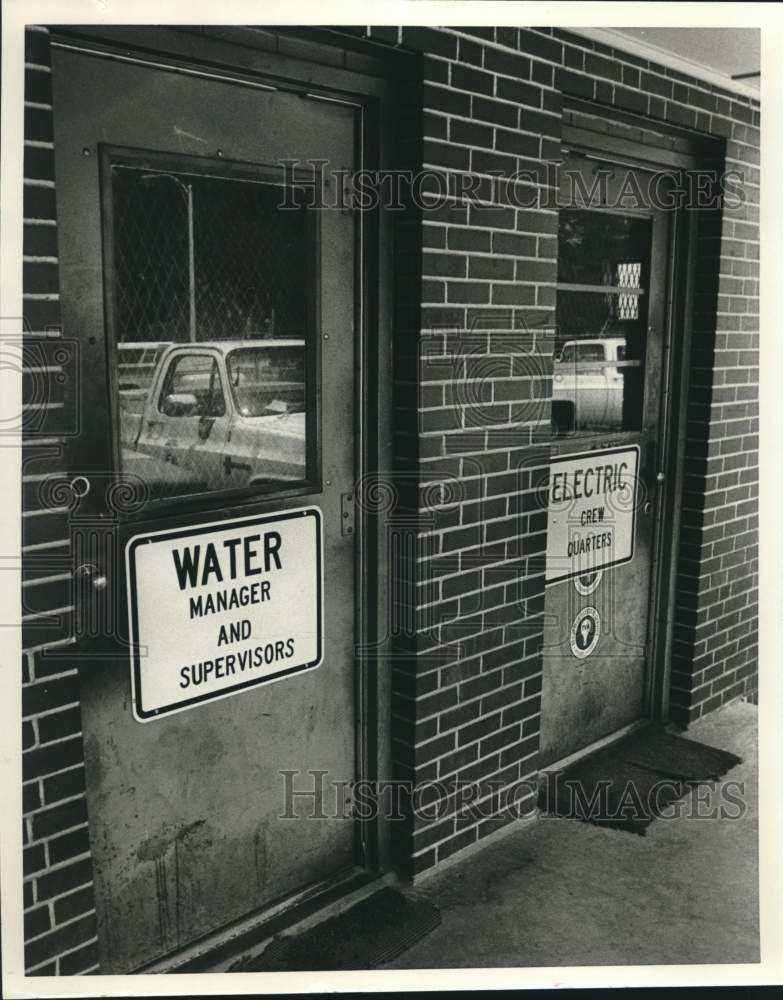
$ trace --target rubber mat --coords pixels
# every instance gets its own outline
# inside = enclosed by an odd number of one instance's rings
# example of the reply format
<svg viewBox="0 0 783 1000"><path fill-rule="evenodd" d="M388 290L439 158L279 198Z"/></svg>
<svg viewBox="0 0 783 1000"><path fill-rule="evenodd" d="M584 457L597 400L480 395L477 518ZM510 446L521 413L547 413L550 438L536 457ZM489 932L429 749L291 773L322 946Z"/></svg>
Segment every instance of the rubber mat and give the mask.
<svg viewBox="0 0 783 1000"><path fill-rule="evenodd" d="M427 901L403 894L389 887L385 887L344 912L319 924L300 934L275 938L260 955L236 963L229 971L306 971L370 969L391 961L440 924L441 917L439 909Z"/></svg>
<svg viewBox="0 0 783 1000"><path fill-rule="evenodd" d="M546 813L641 834L673 802L685 795L694 785L716 780L741 761L732 753L672 734L657 726L650 726L632 733L613 744L561 771L550 771L542 774L539 793L539 807Z"/></svg>
<svg viewBox="0 0 783 1000"><path fill-rule="evenodd" d="M640 766L650 768L673 778L678 778L689 783L716 780L741 761L732 753L701 743L679 737L657 727L651 727L640 732L637 740L629 739L624 753L627 760Z"/></svg>

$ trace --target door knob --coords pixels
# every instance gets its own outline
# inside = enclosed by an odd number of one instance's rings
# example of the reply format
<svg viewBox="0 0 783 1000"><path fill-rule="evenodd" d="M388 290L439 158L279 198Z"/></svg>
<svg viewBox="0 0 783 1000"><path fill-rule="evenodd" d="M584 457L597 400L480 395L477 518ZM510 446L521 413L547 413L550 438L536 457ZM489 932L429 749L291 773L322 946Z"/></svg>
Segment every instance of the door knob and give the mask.
<svg viewBox="0 0 783 1000"><path fill-rule="evenodd" d="M659 484L663 484L665 481L665 474L663 471L659 471L656 476L656 482Z"/></svg>

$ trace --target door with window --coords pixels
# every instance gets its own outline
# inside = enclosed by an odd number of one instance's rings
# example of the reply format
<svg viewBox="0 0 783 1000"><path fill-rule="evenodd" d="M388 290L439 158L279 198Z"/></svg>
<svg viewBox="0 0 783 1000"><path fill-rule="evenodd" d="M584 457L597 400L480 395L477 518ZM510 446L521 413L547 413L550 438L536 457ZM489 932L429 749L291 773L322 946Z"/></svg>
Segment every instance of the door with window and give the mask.
<svg viewBox="0 0 783 1000"><path fill-rule="evenodd" d="M81 479L73 532L82 622L72 659L79 664L89 817L102 973L137 969L357 865L354 824L336 791L356 777L354 537L342 517L355 480L355 217L317 206L319 177L352 167L357 146L356 108L343 102L324 102L215 71L149 65L149 60L107 57L57 43L53 59L61 288L65 335L79 338L82 352L82 424L71 445L71 466ZM131 679L131 652L143 662L145 651L131 646L128 600L132 582L126 578L129 540L186 537L219 549L225 526L315 510L320 518L323 614L322 659L319 666L232 689L229 696L184 702L172 713L144 712ZM138 600L177 656L191 638L152 590ZM211 582L227 578L239 548L224 548ZM181 664L191 684L205 673L206 655ZM270 656L287 655L282 643L269 643ZM245 541L245 564L261 558ZM305 595L289 594L292 615ZM313 160L323 161L323 174L306 170ZM304 793L291 803L291 788Z"/></svg>
<svg viewBox="0 0 783 1000"><path fill-rule="evenodd" d="M670 216L646 194L654 189L652 171L571 151L561 168L556 335L553 364L552 419L553 446L550 470L545 642L543 662L541 765L557 762L645 717L652 665L648 659L653 542L662 450L660 440Z"/></svg>

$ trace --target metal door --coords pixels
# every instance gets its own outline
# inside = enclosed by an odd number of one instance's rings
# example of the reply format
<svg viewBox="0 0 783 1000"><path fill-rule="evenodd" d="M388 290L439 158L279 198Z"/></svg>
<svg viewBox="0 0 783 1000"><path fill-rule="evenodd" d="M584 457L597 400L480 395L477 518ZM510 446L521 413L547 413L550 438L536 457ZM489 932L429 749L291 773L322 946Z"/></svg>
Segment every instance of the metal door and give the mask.
<svg viewBox="0 0 783 1000"><path fill-rule="evenodd" d="M550 471L545 643L543 661L541 765L557 762L645 716L652 665L648 661L652 559L661 452L659 434L665 330L669 213L655 203L653 173L626 164L610 164L598 158L572 152L561 168L557 315L553 396L553 445Z"/></svg>
<svg viewBox="0 0 783 1000"><path fill-rule="evenodd" d="M134 970L355 864L353 823L339 801L283 800L286 786L306 790L336 787L355 778L354 637L354 540L343 514L355 480L354 371L355 222L346 212L313 208L319 177L353 166L356 143L355 107L316 100L208 69L159 66L147 59L111 58L58 45L53 61L61 289L65 334L78 338L82 348L82 426L71 447L71 467L81 476L73 518L76 558L84 567L77 646L71 651L80 668L88 805L102 972ZM141 723L133 716L125 564L128 539L146 533L188 531L200 525L316 507L321 511L324 578L323 661L318 667ZM208 349L220 370L221 408L179 418L190 430L188 461L143 446L142 421L185 414L206 391L196 364L187 381L168 394L169 412L148 395L163 353L179 343ZM237 365L249 352L274 385L266 394L239 399ZM288 433L301 459L284 475L264 448ZM285 370L267 356L284 342L290 362ZM161 629L172 629L169 607L159 607ZM325 161L311 177L301 164Z"/></svg>

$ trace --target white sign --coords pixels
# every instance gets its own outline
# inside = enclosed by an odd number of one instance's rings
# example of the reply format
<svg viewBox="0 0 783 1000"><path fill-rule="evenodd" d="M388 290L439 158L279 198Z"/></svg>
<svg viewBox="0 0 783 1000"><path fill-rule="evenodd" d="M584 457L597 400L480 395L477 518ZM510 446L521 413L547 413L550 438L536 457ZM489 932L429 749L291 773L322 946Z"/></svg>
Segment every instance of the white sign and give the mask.
<svg viewBox="0 0 783 1000"><path fill-rule="evenodd" d="M305 508L272 515L211 523L137 535L126 545L126 567L132 647L131 672L134 716L141 722L239 692L255 685L318 666L322 657L322 563L321 514L317 508Z"/></svg>
<svg viewBox="0 0 783 1000"><path fill-rule="evenodd" d="M633 559L639 458L639 446L581 453L553 459L550 471L546 583L552 584L627 562Z"/></svg>

